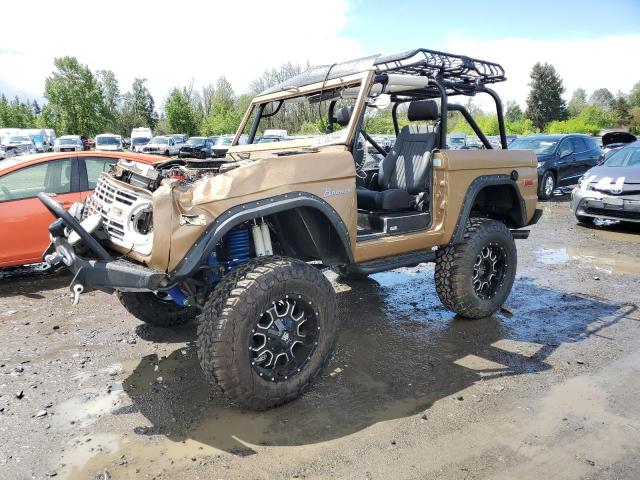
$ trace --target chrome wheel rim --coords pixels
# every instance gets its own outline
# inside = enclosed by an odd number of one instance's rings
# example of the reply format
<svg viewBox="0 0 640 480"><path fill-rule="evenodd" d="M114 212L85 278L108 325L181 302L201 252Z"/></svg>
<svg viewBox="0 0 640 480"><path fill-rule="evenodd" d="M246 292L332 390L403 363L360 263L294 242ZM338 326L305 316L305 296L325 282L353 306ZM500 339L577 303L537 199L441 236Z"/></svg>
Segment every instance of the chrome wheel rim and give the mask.
<svg viewBox="0 0 640 480"><path fill-rule="evenodd" d="M304 369L311 358L318 344L320 329L318 322L318 314L315 310L313 303L301 295L287 295L271 303L262 314L257 321L249 336L249 360L254 371L264 380L275 382L289 380L297 375Z"/></svg>
<svg viewBox="0 0 640 480"><path fill-rule="evenodd" d="M544 188L544 189L546 196L550 196L553 192L554 188L554 180L552 176L548 175L545 181Z"/></svg>

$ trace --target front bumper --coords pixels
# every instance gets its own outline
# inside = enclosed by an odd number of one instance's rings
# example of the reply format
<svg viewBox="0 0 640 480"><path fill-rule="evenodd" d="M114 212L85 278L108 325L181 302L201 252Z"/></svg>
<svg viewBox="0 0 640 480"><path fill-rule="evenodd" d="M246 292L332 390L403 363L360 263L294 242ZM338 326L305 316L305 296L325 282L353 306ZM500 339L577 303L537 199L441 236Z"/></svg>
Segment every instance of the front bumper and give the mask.
<svg viewBox="0 0 640 480"><path fill-rule="evenodd" d="M168 282L166 274L156 271L122 258L105 260L87 258L79 255L74 247L69 242L67 236L55 236L45 258L49 264L56 264L61 261L74 275L70 288L73 292L75 285L81 285L83 289L91 288L97 289L111 293L116 290L123 291L154 291L166 289ZM55 221L50 230L56 230Z"/></svg>
<svg viewBox="0 0 640 480"><path fill-rule="evenodd" d="M640 194L621 196L613 196L594 190L588 190L577 187L572 191L571 204L571 208L574 214L578 217L589 217L640 223Z"/></svg>
<svg viewBox="0 0 640 480"><path fill-rule="evenodd" d="M45 261L53 266L63 263L73 272L74 276L71 285L71 289L76 295L76 301L80 293L89 287L111 292L115 290L128 291L150 291L167 290L172 286L166 274L132 262L125 259L117 259L112 257L99 242L97 238L84 227L92 231L99 231L100 222L90 221L91 217L86 218L82 224L59 204L43 192L37 196L44 205L57 219L49 227L52 243L45 253ZM78 235L74 246L69 239L71 232ZM85 251L87 256L80 255Z"/></svg>

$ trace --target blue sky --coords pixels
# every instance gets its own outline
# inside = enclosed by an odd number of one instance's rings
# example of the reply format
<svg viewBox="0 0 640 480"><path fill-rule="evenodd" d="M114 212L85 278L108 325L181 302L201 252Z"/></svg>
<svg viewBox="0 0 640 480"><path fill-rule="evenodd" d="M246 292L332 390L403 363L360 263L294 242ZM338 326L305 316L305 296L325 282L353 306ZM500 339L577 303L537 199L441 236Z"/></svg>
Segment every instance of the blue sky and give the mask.
<svg viewBox="0 0 640 480"><path fill-rule="evenodd" d="M607 35L632 34L640 33L640 0L565 1L561 0L511 1L490 0L480 1L459 0L454 2L421 1L411 0L393 3L379 0L356 0L349 14L350 22L344 31L345 35L358 39L370 51L385 52L439 44L442 39L455 32L481 40L492 40L508 37L522 37L543 40L584 39Z"/></svg>

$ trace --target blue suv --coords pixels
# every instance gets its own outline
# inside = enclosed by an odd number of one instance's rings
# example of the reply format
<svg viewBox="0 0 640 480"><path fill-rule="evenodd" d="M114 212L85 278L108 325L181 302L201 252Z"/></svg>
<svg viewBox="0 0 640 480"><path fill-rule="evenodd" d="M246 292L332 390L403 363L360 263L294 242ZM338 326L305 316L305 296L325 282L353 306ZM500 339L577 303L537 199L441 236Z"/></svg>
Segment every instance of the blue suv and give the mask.
<svg viewBox="0 0 640 480"><path fill-rule="evenodd" d="M544 200L550 198L557 187L576 184L578 180L585 172L599 163L602 157L602 151L594 139L590 136L579 134L555 135L545 135L541 134L516 138L509 146L509 150L533 150L537 157L538 163L538 198Z"/></svg>

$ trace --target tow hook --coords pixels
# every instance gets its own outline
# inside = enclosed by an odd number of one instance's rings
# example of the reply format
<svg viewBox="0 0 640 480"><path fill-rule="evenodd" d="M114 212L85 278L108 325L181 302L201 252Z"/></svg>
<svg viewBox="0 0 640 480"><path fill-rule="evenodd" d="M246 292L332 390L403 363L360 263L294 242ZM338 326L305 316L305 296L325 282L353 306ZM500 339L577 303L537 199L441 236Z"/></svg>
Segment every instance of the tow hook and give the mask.
<svg viewBox="0 0 640 480"><path fill-rule="evenodd" d="M73 301L73 305L75 306L79 303L80 297L84 290L84 286L82 284L78 283L73 285L73 292L74 296Z"/></svg>

